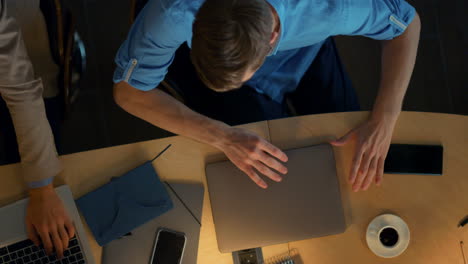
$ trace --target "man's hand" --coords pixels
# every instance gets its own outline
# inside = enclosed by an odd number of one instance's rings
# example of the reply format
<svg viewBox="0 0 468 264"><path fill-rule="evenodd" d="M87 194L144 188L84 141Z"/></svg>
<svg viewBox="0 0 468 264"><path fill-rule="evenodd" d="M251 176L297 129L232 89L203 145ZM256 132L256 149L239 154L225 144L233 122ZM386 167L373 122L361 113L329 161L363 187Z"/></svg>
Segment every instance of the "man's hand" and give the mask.
<svg viewBox="0 0 468 264"><path fill-rule="evenodd" d="M401 112L403 99L407 89L415 62L421 25L420 19L417 13L413 20L403 34L390 40L386 40L382 41L382 60L380 88L374 105L371 117L368 121L347 133L345 136L338 140L331 142L332 145L341 146L346 145L350 140L355 140L357 144L348 181L353 185L353 191L365 190L369 188L370 184L374 181L379 186L383 178L384 163L389 148L394 127L399 114Z"/></svg>
<svg viewBox="0 0 468 264"><path fill-rule="evenodd" d="M256 184L262 188L267 188L268 186L264 180L257 174L257 171L277 182L280 182L283 178L277 173L286 174L288 169L279 161L287 162L288 158L285 153L264 139L244 129L238 128L229 128L226 139L224 139L219 147L235 165L252 179Z"/></svg>
<svg viewBox="0 0 468 264"><path fill-rule="evenodd" d="M349 176L349 181L352 186L353 191L367 190L373 181L376 185L380 185L383 179L384 163L390 146L393 130L396 122L396 118L382 118L378 119L372 118L367 121L356 128L350 131L340 139L330 142L333 146L344 146L352 140L356 140L356 148Z"/></svg>
<svg viewBox="0 0 468 264"><path fill-rule="evenodd" d="M185 136L206 144L209 144L223 151L232 162L262 188L267 188L267 183L258 176L257 171L276 181L281 181L281 177L278 173L283 174L287 173L287 168L278 161L287 162L287 156L280 150L265 140L254 134L246 130L238 128L234 128L224 123L209 118L195 112L158 88L147 92L140 91L126 82L122 81L114 85L114 97L118 105L128 112L154 125L179 135Z"/></svg>
<svg viewBox="0 0 468 264"><path fill-rule="evenodd" d="M28 237L37 245L39 245L41 241L48 255L52 254L54 248L58 258L63 258L63 251L68 247L69 239L75 235L75 230L72 222L68 216L62 203L51 184L40 188L34 188L29 191L30 200L27 209L26 222Z"/></svg>

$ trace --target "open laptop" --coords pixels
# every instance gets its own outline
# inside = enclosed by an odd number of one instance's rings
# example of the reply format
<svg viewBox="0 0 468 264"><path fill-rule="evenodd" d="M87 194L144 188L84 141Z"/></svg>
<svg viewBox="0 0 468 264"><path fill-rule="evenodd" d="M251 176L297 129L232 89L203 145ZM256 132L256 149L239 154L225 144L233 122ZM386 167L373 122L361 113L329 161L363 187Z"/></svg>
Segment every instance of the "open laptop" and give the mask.
<svg viewBox="0 0 468 264"><path fill-rule="evenodd" d="M182 264L197 264L198 247L203 203L204 189L202 184L186 184L165 182L166 187L174 205L173 209L164 214L133 230L129 235L115 240L104 246L103 251L102 260L104 264L118 264L141 263L145 264L150 263L156 236L156 233L159 228L165 228L184 233L187 239L182 258Z"/></svg>
<svg viewBox="0 0 468 264"><path fill-rule="evenodd" d="M324 144L285 151L289 159L287 163L288 174L283 177L283 181L279 183L270 182L268 189L262 189L229 161L207 164L206 169L207 181L219 250L223 253L277 244L335 234L342 233L346 228L333 150L329 144Z"/></svg>
<svg viewBox="0 0 468 264"><path fill-rule="evenodd" d="M68 249L64 251L64 258L61 262L56 260L56 255L47 256L43 247L37 247L28 239L25 221L25 217L28 199L21 200L6 206L0 209L0 263L56 263L64 263L95 264L87 238L71 192L67 185L54 188L61 199L65 208L73 222L75 227L76 233L75 237L70 240Z"/></svg>

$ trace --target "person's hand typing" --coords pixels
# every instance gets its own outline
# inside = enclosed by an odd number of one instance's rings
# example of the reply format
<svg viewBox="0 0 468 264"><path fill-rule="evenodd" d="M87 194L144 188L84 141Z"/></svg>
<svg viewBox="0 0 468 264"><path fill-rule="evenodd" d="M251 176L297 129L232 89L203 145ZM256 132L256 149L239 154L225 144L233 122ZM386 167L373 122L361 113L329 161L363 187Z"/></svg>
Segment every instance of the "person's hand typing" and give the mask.
<svg viewBox="0 0 468 264"><path fill-rule="evenodd" d="M379 186L383 180L384 164L390 145L394 127L396 122L396 118L370 118L370 119L352 130L342 137L329 143L335 146L343 146L353 140L356 141L356 148L352 162L351 169L349 175L349 181L352 186L353 191L367 190L374 181L377 186Z"/></svg>
<svg viewBox="0 0 468 264"><path fill-rule="evenodd" d="M287 168L279 161L287 162L288 158L285 153L264 139L247 130L239 128L230 128L226 138L219 147L233 163L253 180L256 184L262 188L267 188L268 186L266 182L256 173L259 172L264 175L277 182L281 182L282 178L279 174L287 174Z"/></svg>
<svg viewBox="0 0 468 264"><path fill-rule="evenodd" d="M37 246L42 243L44 248L49 255L52 254L54 248L58 258L63 258L63 251L68 247L69 239L75 236L75 228L66 211L60 199L51 184L46 186L29 190L29 195L30 199L27 207L26 224L28 236Z"/></svg>

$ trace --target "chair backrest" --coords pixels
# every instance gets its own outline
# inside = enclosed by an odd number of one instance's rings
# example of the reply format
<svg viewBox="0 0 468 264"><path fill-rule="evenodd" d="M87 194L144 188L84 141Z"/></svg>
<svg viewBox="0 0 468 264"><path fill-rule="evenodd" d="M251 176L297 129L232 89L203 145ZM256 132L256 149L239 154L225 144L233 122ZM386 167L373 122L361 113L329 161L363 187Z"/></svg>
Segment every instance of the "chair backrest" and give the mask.
<svg viewBox="0 0 468 264"><path fill-rule="evenodd" d="M75 20L73 15L69 10L64 7L62 0L40 0L40 8L46 22L51 52L53 58L55 62L60 68L59 82L60 95L62 96L65 107L65 112L69 112L79 90L79 81L81 74L85 73L86 63L86 52L83 43L75 31Z"/></svg>
<svg viewBox="0 0 468 264"><path fill-rule="evenodd" d="M45 21L47 26L47 30L48 34L52 57L57 65L62 65L64 60L65 45L64 38L64 19L63 15L62 4L60 0L40 0L40 9L44 16Z"/></svg>

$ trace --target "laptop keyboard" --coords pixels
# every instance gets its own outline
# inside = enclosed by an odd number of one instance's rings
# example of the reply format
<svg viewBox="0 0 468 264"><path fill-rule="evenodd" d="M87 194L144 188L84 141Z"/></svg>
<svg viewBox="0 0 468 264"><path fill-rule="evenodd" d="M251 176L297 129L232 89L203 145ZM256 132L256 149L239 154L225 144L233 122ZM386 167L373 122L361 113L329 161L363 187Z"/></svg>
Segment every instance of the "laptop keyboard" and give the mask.
<svg viewBox="0 0 468 264"><path fill-rule="evenodd" d="M70 240L68 249L64 251L64 257L60 260L58 260L56 254L48 256L42 246L39 247L35 246L31 240L27 239L8 246L6 247L0 248L0 264L44 264L48 263L53 264L82 264L86 263L83 256L80 246L76 237L76 236Z"/></svg>

